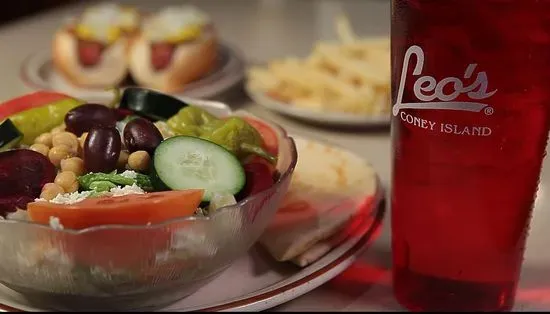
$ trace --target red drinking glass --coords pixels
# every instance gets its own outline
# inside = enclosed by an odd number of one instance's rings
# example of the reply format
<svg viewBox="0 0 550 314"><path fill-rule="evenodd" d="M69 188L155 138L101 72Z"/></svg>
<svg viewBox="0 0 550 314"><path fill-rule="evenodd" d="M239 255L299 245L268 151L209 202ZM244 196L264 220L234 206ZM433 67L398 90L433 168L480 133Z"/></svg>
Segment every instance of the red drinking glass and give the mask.
<svg viewBox="0 0 550 314"><path fill-rule="evenodd" d="M550 110L550 0L392 0L392 86L393 110L392 134L393 146L392 233L394 292L399 302L410 310L502 311L512 309L521 266L529 224L549 132Z"/></svg>

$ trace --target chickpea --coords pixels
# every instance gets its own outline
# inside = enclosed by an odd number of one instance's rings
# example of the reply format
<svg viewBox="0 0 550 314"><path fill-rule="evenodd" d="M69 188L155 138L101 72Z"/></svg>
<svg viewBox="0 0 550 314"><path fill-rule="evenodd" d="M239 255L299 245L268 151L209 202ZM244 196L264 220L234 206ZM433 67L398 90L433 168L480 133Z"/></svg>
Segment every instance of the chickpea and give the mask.
<svg viewBox="0 0 550 314"><path fill-rule="evenodd" d="M54 134L52 137L52 144L55 148L55 146L64 145L68 146L71 150L72 152L76 152L78 151L79 143L78 138L73 133L69 132L61 132Z"/></svg>
<svg viewBox="0 0 550 314"><path fill-rule="evenodd" d="M117 162L117 168L122 169L124 169L126 165L128 162L129 156L129 152L125 150L122 150L119 156L119 158Z"/></svg>
<svg viewBox="0 0 550 314"><path fill-rule="evenodd" d="M77 183L77 178L74 172L70 171L63 171L59 173L58 173L54 181L57 185L61 186L65 191L69 190L76 181Z"/></svg>
<svg viewBox="0 0 550 314"><path fill-rule="evenodd" d="M36 138L34 142L37 144L41 144L45 145L49 147L52 147L52 134L50 133L44 133L42 134Z"/></svg>
<svg viewBox="0 0 550 314"><path fill-rule="evenodd" d="M65 125L63 124L60 125L52 129L51 132L53 134L59 133L65 131Z"/></svg>
<svg viewBox="0 0 550 314"><path fill-rule="evenodd" d="M78 157L72 157L70 158L61 160L60 165L62 171L70 171L74 173L75 175L79 176L85 174L85 168L83 159L82 159Z"/></svg>
<svg viewBox="0 0 550 314"><path fill-rule="evenodd" d="M34 151L38 152L43 155L47 157L48 157L48 155L50 148L44 144L38 143L30 146L30 149Z"/></svg>
<svg viewBox="0 0 550 314"><path fill-rule="evenodd" d="M74 155L73 151L72 153L69 147L65 145L58 145L60 146L55 146L51 148L48 154L48 156L50 160L55 166L59 168L61 160L69 158L74 156Z"/></svg>
<svg viewBox="0 0 550 314"><path fill-rule="evenodd" d="M132 153L131 153L128 158L128 165L130 169L138 171L143 171L148 170L151 159L149 155L146 151L137 151Z"/></svg>
<svg viewBox="0 0 550 314"><path fill-rule="evenodd" d="M61 194L65 192L63 188L57 184L55 183L48 183L46 184L45 184L41 191L40 198L47 200L51 200L57 196L59 194Z"/></svg>
<svg viewBox="0 0 550 314"><path fill-rule="evenodd" d="M79 183L80 182L76 181L67 189L66 190L67 193L73 193L78 191L79 187Z"/></svg>

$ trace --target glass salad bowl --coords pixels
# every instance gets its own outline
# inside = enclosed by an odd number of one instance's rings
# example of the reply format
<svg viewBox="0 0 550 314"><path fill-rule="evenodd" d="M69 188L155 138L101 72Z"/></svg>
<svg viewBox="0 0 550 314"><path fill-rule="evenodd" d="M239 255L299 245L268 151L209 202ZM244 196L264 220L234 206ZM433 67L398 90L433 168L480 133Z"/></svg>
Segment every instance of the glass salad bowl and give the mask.
<svg viewBox="0 0 550 314"><path fill-rule="evenodd" d="M288 188L297 160L297 154L294 142L283 129L274 124L262 120L244 111L233 112L222 103L189 99L181 99L187 102L200 107L219 117L233 115L255 119L262 125L271 129L277 138L279 150L277 164L278 178L271 188L250 196L233 205L220 208L206 216L193 216L145 226L100 226L79 230L60 230L44 225L24 221L4 219L0 221L0 283L24 295L29 301L51 309L64 310L130 310L159 308L190 295L229 267L231 263L246 253L258 239L274 215Z"/></svg>

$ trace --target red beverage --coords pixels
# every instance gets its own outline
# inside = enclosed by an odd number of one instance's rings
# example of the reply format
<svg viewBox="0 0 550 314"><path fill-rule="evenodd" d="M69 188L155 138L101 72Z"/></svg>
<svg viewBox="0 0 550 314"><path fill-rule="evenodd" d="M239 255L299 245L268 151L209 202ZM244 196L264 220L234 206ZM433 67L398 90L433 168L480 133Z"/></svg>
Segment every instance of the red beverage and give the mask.
<svg viewBox="0 0 550 314"><path fill-rule="evenodd" d="M399 302L410 310L476 310L487 311L510 310L513 305L532 208L536 193L549 130L550 110L550 1L540 0L392 0L392 73L393 119L392 132L394 152L392 196L392 239L394 270L394 291Z"/></svg>

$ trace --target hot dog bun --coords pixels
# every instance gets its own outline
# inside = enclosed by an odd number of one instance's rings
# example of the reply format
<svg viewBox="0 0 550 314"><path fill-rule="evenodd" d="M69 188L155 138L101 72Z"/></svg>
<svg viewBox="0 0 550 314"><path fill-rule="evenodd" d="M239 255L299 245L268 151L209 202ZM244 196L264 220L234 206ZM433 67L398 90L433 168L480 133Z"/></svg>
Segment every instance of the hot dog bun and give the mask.
<svg viewBox="0 0 550 314"><path fill-rule="evenodd" d="M183 90L186 84L195 80L205 75L215 67L217 56L217 38L213 27L208 16L194 7L190 6L178 6L176 7L167 7L157 13L150 16L143 24L143 29L133 40L129 55L129 70L134 81L142 86L159 90L163 92L177 92Z"/></svg>
<svg viewBox="0 0 550 314"><path fill-rule="evenodd" d="M67 29L60 29L54 35L52 56L55 67L62 75L72 83L78 86L85 87L108 87L120 84L126 78L128 71L128 65L126 59L128 47L129 39L125 38L120 38L115 42L103 48L99 62L89 67L82 66L79 55L78 38Z"/></svg>
<svg viewBox="0 0 550 314"><path fill-rule="evenodd" d="M54 35L52 46L53 63L58 72L74 85L82 87L108 87L120 84L128 74L128 66L127 57L130 43L131 33L139 31L140 21L140 14L136 9L121 6L111 3L104 3L87 8L80 16L76 17L58 29Z"/></svg>
<svg viewBox="0 0 550 314"><path fill-rule="evenodd" d="M156 89L167 93L180 91L184 89L184 85L197 79L211 71L216 64L217 52L217 41L214 35L211 34L193 42L180 44L175 46L172 57L167 67L161 70L155 70L151 61L153 57L152 42L140 34L133 42L129 56L129 67L132 77L136 83L145 87Z"/></svg>

